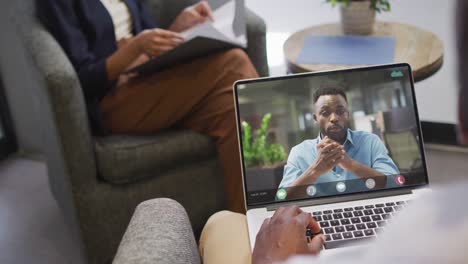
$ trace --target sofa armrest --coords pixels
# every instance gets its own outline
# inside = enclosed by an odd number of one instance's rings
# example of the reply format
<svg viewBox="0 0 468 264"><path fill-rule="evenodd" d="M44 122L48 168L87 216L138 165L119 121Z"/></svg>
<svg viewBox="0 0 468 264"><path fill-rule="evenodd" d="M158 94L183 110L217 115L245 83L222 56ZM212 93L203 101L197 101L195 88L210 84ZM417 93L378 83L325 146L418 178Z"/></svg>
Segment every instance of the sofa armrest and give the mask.
<svg viewBox="0 0 468 264"><path fill-rule="evenodd" d="M247 39L248 43L247 52L258 73L262 77L269 76L269 71L267 59L266 38L266 25L263 19L253 12L246 7L246 21Z"/></svg>
<svg viewBox="0 0 468 264"><path fill-rule="evenodd" d="M113 261L114 264L126 264L167 263L189 263L198 264L201 262L199 252L195 240L189 219L185 210L180 204L173 200L165 198L159 198L146 201L138 205L120 244L116 255Z"/></svg>

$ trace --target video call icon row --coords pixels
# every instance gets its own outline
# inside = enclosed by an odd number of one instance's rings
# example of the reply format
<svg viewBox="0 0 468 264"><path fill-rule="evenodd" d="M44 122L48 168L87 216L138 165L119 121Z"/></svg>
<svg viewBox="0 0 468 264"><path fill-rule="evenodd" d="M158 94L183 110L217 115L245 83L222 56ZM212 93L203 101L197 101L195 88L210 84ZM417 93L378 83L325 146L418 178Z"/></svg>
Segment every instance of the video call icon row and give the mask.
<svg viewBox="0 0 468 264"><path fill-rule="evenodd" d="M314 197L317 193L317 187L314 185L309 185L306 189L306 195L310 197ZM337 193L342 193L346 191L347 187L344 181L337 182L336 189ZM365 186L370 190L374 189L376 186L376 181L372 178L368 178L365 182ZM287 195L287 191L282 188L277 191L277 198L278 200L282 200L286 199ZM405 177L401 175L398 175L395 179L396 184L401 186L405 184Z"/></svg>

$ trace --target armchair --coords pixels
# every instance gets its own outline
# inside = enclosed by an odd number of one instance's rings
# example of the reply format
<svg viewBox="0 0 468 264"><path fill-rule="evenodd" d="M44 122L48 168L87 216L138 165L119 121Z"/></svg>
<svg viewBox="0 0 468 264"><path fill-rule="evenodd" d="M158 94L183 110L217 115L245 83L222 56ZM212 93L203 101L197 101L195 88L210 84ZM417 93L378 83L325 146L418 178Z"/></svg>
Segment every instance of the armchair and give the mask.
<svg viewBox="0 0 468 264"><path fill-rule="evenodd" d="M41 1L15 1L15 25L26 52L34 66L37 86L31 88L46 101L42 103L41 118L41 128L46 136L43 149L48 168L51 191L62 210L73 232L82 242L84 251L90 263L108 263L116 252L118 245L135 208L140 202L157 197L167 197L175 199L186 208L195 233L199 232L207 219L211 214L225 207L222 178L217 159L214 145L210 138L191 131L179 130L170 130L147 136L117 135L97 137L91 133L80 83L72 66L59 45L35 18L35 4ZM249 47L248 51L254 63L262 74L267 74L265 48L265 27L262 20L249 11L247 19ZM154 11L158 11L162 20L169 18L175 13L172 8L181 8L184 1L172 1L148 0Z"/></svg>

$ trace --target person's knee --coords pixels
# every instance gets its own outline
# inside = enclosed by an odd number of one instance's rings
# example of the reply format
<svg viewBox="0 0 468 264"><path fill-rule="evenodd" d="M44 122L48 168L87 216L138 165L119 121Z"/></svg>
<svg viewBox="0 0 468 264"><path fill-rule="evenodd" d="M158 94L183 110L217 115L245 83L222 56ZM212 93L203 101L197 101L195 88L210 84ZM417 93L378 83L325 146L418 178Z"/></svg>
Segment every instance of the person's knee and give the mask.
<svg viewBox="0 0 468 264"><path fill-rule="evenodd" d="M235 226L237 227L246 225L246 216L242 214L229 211L225 210L216 213L211 216L207 221L202 231L201 236L201 240L205 239L206 235L216 230L216 231L231 226L231 227Z"/></svg>
<svg viewBox="0 0 468 264"><path fill-rule="evenodd" d="M250 60L248 56L245 51L239 48L232 48L234 49L227 50L225 54L228 58L235 60L246 61L250 61Z"/></svg>
<svg viewBox="0 0 468 264"><path fill-rule="evenodd" d="M241 230L245 228L247 224L246 223L246 215L230 211L225 210L216 213L211 216L206 223L203 229L202 233L202 237L204 237L208 234L206 233L217 232L220 230L224 230L227 228L231 227L237 230Z"/></svg>
<svg viewBox="0 0 468 264"><path fill-rule="evenodd" d="M216 213L211 216L210 217L207 222L207 224L210 223L215 223L219 222L223 223L226 221L241 221L245 219L245 215L244 215L226 210L224 210Z"/></svg>
<svg viewBox="0 0 468 264"><path fill-rule="evenodd" d="M216 59L220 61L220 63L224 65L223 69L228 68L234 68L237 70L240 68L245 67L245 65L249 65L252 63L251 62L248 56L245 52L245 51L239 48L235 48L227 50L221 52L216 55Z"/></svg>
<svg viewBox="0 0 468 264"><path fill-rule="evenodd" d="M245 51L239 48L238 48L227 50L225 56L233 71L239 72L242 76L242 78L253 78L258 77L258 74L252 62L249 57Z"/></svg>
<svg viewBox="0 0 468 264"><path fill-rule="evenodd" d="M213 58L213 62L215 62L217 66L216 69L222 70L222 73L231 75L235 73L241 78L254 78L258 76L254 67L249 57L243 49L237 48L226 50L215 54Z"/></svg>

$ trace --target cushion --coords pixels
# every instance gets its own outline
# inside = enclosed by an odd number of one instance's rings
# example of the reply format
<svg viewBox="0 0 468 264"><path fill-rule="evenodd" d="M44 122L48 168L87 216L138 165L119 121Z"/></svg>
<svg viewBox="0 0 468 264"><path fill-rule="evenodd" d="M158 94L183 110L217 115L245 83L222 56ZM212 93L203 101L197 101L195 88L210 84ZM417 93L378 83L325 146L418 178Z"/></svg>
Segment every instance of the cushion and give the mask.
<svg viewBox="0 0 468 264"><path fill-rule="evenodd" d="M99 177L103 180L111 183L120 184L135 182L141 179L155 177L163 172L175 167L213 157L216 155L216 150L215 145L211 138L192 131L184 130L175 130L173 131L161 132L155 135L140 136L118 135L96 138L95 147Z"/></svg>

